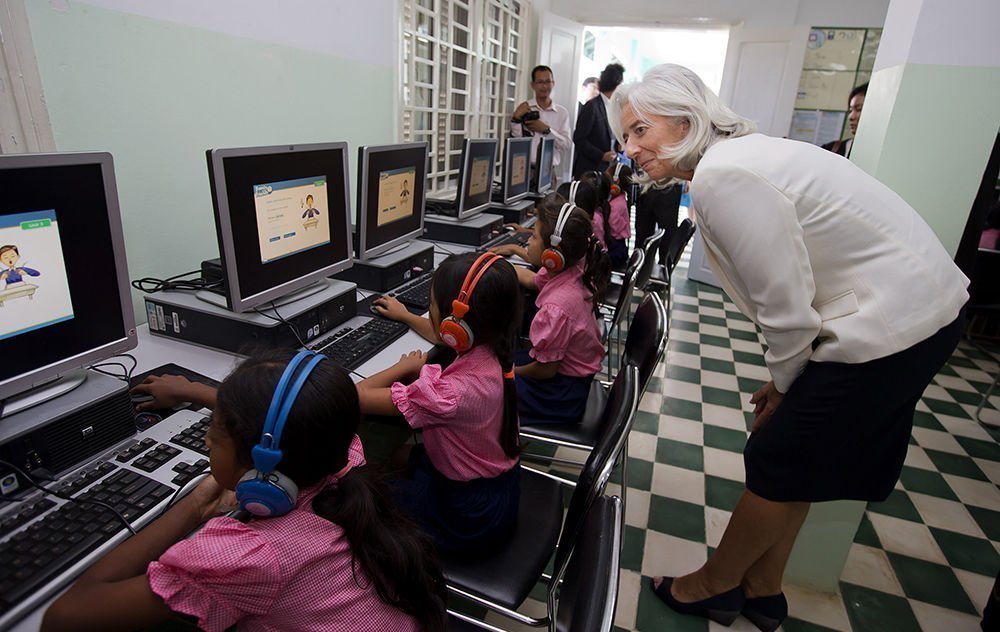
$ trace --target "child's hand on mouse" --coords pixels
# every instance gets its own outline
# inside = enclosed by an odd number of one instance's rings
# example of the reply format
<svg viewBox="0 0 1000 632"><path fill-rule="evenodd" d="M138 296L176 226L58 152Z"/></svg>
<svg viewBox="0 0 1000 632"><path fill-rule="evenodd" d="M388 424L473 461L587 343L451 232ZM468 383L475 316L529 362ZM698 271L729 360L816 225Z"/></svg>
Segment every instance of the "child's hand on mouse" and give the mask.
<svg viewBox="0 0 1000 632"><path fill-rule="evenodd" d="M137 385L129 391L133 394L144 394L152 396L152 400L136 404L136 411L150 410L171 409L188 402L197 401L194 397L195 390L199 386L183 377L175 375L165 375L163 376L148 376L141 384Z"/></svg>
<svg viewBox="0 0 1000 632"><path fill-rule="evenodd" d="M508 223L504 225L504 228L513 231L511 232L526 233L532 234L533 230L525 227L517 223Z"/></svg>
<svg viewBox="0 0 1000 632"><path fill-rule="evenodd" d="M426 353L417 349L407 354L402 355L397 365L401 370L407 374L415 377L419 375L421 369L426 362Z"/></svg>
<svg viewBox="0 0 1000 632"><path fill-rule="evenodd" d="M387 296L383 296L376 299L372 302L372 306L376 309L381 316L394 320L401 320L408 312L405 306L393 297Z"/></svg>
<svg viewBox="0 0 1000 632"><path fill-rule="evenodd" d="M524 249L518 245L512 244L505 244L497 246L491 247L489 251L500 256L507 257L514 255L521 255Z"/></svg>

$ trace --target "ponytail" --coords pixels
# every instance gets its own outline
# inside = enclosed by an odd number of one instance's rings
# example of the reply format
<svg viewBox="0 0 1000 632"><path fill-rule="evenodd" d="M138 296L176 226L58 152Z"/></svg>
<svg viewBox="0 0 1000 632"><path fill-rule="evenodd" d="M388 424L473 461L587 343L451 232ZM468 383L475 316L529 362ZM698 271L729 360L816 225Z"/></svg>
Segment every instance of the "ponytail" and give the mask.
<svg viewBox="0 0 1000 632"><path fill-rule="evenodd" d="M374 588L381 601L413 617L425 632L444 632L446 628L445 611L446 588L441 568L433 542L410 517L401 511L393 500L387 483L381 474L376 474L369 465L353 468L333 485L326 487L312 501L313 510L317 515L342 527L352 552L352 570L356 584L364 589L363 581L357 572L359 568Z"/></svg>
<svg viewBox="0 0 1000 632"><path fill-rule="evenodd" d="M600 304L603 303L611 274L611 262L608 254L596 237L591 235L587 251L582 278L584 285L592 294L592 305L596 315L598 311Z"/></svg>
<svg viewBox="0 0 1000 632"><path fill-rule="evenodd" d="M508 458L515 458L521 453L518 412L518 398L516 385L514 377L514 346L517 339L515 325L507 339L493 346L503 371L503 386L504 404L500 440L500 444Z"/></svg>

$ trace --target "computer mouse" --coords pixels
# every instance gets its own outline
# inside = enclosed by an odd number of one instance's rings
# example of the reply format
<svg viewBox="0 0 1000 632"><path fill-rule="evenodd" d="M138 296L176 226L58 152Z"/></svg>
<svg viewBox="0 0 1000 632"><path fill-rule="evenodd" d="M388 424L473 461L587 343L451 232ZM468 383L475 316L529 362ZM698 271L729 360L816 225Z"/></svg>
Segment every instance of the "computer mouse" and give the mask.
<svg viewBox="0 0 1000 632"><path fill-rule="evenodd" d="M381 316L381 314L378 310L373 300L373 302L369 305L369 310L373 315L377 316Z"/></svg>
<svg viewBox="0 0 1000 632"><path fill-rule="evenodd" d="M505 226L504 229L509 233L513 233L517 232L517 228L513 226Z"/></svg>

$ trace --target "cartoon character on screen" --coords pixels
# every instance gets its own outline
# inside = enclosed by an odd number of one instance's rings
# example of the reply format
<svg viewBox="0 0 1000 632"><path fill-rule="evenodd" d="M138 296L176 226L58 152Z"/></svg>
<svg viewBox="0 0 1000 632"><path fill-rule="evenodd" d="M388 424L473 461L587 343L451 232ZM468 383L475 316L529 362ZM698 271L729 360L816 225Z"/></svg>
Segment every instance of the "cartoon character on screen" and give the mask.
<svg viewBox="0 0 1000 632"><path fill-rule="evenodd" d="M0 248L0 296L0 306L6 300L27 296L30 300L38 286L25 282L25 276L38 277L41 273L35 269L16 264L20 259L20 254L16 245L5 245Z"/></svg>
<svg viewBox="0 0 1000 632"><path fill-rule="evenodd" d="M400 196L400 200L404 200L410 197L411 193L408 188L408 180L403 178L402 182Z"/></svg>
<svg viewBox="0 0 1000 632"><path fill-rule="evenodd" d="M318 216L320 215L320 211L314 207L314 199L312 195L307 195L305 202L307 207L301 216L305 220L303 224L304 229L315 228L319 224Z"/></svg>

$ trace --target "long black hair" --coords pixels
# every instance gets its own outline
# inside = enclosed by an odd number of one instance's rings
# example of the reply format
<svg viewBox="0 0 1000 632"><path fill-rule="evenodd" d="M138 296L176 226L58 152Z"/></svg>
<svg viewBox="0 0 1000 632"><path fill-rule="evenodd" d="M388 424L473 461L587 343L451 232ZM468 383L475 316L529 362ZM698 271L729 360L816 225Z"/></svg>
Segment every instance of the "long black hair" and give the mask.
<svg viewBox="0 0 1000 632"><path fill-rule="evenodd" d="M492 264L479 280L470 297L469 309L463 320L473 332L475 345L488 345L496 354L503 372L507 374L513 370L518 331L522 319L523 297L513 266L504 259ZM480 253L450 255L436 268L432 283L432 294L442 320L452 314L452 302L458 297L467 274ZM500 444L508 458L516 457L520 452L516 386L513 379L504 378L504 409L500 440Z"/></svg>
<svg viewBox="0 0 1000 632"><path fill-rule="evenodd" d="M445 631L445 586L439 561L433 543L395 503L385 479L367 466L353 468L334 484L323 489L311 502L314 513L342 527L350 545L355 580L361 587L366 577L382 601L413 617L424 630ZM303 489L317 484L346 466L350 446L358 427L360 412L357 390L346 372L331 360L323 360L315 367L292 406L281 440L282 459L278 469ZM239 366L219 387L214 422L219 423L234 443L242 465L252 468L251 449L260 442L264 421L274 391L294 352L270 351L252 357Z"/></svg>
<svg viewBox="0 0 1000 632"><path fill-rule="evenodd" d="M582 259L585 260L583 276L583 284L592 294L593 310L597 311L599 305L604 299L611 272L611 264L609 256L593 234L592 222L585 209L579 208L572 211L561 233L562 239L559 247L568 268ZM560 193L551 193L537 204L537 220L543 244L549 244L562 207L566 200ZM580 202L580 193L585 190L594 191L592 186L581 184L576 197Z"/></svg>

